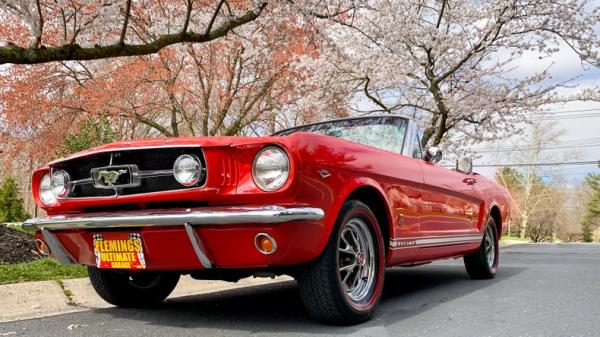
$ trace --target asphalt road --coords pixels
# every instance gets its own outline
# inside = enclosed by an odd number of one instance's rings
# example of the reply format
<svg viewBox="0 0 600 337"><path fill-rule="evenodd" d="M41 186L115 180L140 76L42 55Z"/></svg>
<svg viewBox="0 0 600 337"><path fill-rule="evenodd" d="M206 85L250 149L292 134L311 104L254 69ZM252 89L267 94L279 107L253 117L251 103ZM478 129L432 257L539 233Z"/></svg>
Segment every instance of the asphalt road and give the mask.
<svg viewBox="0 0 600 337"><path fill-rule="evenodd" d="M0 336L244 336L248 335L269 336L341 335L370 336L600 336L600 245L517 245L502 249L501 269L495 280L473 281L468 278L460 260L451 260L420 267L391 269L387 272L384 296L373 320L356 326L342 327L322 325L310 319L304 309L294 282L174 299L155 309L135 310L112 308L31 320L0 324Z"/></svg>

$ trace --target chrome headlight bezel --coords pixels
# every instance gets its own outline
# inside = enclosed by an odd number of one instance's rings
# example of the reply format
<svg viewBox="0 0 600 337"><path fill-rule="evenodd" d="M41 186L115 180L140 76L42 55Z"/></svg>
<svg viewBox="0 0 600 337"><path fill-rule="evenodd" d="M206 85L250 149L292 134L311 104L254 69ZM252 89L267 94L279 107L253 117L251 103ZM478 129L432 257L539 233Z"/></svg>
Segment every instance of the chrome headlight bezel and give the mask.
<svg viewBox="0 0 600 337"><path fill-rule="evenodd" d="M45 206L50 206L56 203L57 199L52 190L52 178L50 172L46 172L48 173L43 174L40 180L38 190L38 197L41 203Z"/></svg>
<svg viewBox="0 0 600 337"><path fill-rule="evenodd" d="M193 154L183 154L177 158L173 166L173 175L177 182L184 186L189 187L196 185L202 177L203 168L203 164L197 156ZM188 177L182 176L185 173L192 174ZM184 167L180 167L187 164L192 166ZM182 172L185 170L186 172Z"/></svg>
<svg viewBox="0 0 600 337"><path fill-rule="evenodd" d="M51 179L51 185L53 194L57 198L62 198L67 196L69 192L69 188L70 176L66 171L62 170L57 170L52 172Z"/></svg>
<svg viewBox="0 0 600 337"><path fill-rule="evenodd" d="M258 151L254 158L252 166L252 177L255 184L262 190L268 192L272 192L280 190L287 182L289 178L291 169L291 165L289 157L286 151L279 147L271 145L264 147ZM278 156L275 160L279 162L269 165L272 167L268 167L264 161L269 160L264 157L270 154ZM265 177L265 173L271 171L271 175L275 174L275 177ZM272 180L271 182L265 181L269 179ZM279 174L276 173L280 170Z"/></svg>

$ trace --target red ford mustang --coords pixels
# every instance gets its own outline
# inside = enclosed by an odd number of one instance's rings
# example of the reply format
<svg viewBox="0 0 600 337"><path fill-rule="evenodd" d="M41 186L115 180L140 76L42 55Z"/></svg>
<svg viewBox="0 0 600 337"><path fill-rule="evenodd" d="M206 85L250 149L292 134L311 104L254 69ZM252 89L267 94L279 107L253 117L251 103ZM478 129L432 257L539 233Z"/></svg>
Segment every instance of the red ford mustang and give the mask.
<svg viewBox="0 0 600 337"><path fill-rule="evenodd" d="M24 226L37 232L39 250L61 262L87 265L92 285L103 299L118 306L135 307L161 302L173 290L181 274L188 274L197 279L219 279L233 281L253 275L290 274L297 279L302 298L310 314L326 323L351 324L370 318L381 296L386 266L412 266L450 257L463 257L468 274L475 279L493 278L497 272L499 256L498 239L510 209L506 190L492 181L471 172L470 160L462 161L454 171L437 166L442 154L437 148L421 151L416 124L412 120L393 115L335 120L285 130L269 137L249 138L241 137L178 138L117 142L75 154L51 163L33 173L33 189L36 202L48 212L46 217L28 220Z"/></svg>

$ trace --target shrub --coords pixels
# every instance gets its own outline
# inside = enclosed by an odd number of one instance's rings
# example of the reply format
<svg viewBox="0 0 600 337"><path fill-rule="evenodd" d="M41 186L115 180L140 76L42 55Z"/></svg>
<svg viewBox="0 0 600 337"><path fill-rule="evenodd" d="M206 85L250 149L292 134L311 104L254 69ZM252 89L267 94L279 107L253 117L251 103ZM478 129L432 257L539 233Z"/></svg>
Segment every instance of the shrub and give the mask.
<svg viewBox="0 0 600 337"><path fill-rule="evenodd" d="M16 182L12 177L7 177L0 187L0 222L22 222L30 216L25 211L22 200L18 196L18 186Z"/></svg>

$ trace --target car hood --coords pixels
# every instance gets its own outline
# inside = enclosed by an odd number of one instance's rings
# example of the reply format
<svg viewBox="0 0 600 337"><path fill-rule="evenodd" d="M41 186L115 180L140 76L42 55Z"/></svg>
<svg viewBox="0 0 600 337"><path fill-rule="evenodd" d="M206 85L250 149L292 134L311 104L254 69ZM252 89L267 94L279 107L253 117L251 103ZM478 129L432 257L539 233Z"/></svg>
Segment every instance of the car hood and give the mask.
<svg viewBox="0 0 600 337"><path fill-rule="evenodd" d="M204 147L222 147L224 146L231 147L257 145L264 143L280 142L285 137L279 136L251 137L224 136L212 137L190 137L162 138L146 139L114 142L71 154L62 158L55 160L47 165L50 165L72 159L91 155L103 152L109 152L117 150L137 149L163 147L197 146Z"/></svg>

